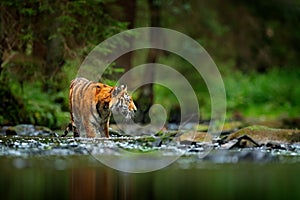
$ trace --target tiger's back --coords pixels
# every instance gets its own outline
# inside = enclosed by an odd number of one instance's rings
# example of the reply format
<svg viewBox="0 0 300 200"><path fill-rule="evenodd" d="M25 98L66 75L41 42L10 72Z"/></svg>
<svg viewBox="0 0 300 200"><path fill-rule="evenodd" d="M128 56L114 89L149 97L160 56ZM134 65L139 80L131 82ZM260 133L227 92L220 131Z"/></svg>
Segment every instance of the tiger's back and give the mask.
<svg viewBox="0 0 300 200"><path fill-rule="evenodd" d="M122 85L119 87L114 87L104 84L90 81L82 77L74 79L71 83L70 88L69 98L70 112L71 121L66 130L64 136L67 135L70 130L72 130L74 134L74 137L82 136L86 135L88 137L96 137L99 133L99 135L109 137L109 121L111 114L112 110L116 110L122 114L126 117L131 117L136 109L136 107L131 97L127 94L127 90L126 86Z"/></svg>

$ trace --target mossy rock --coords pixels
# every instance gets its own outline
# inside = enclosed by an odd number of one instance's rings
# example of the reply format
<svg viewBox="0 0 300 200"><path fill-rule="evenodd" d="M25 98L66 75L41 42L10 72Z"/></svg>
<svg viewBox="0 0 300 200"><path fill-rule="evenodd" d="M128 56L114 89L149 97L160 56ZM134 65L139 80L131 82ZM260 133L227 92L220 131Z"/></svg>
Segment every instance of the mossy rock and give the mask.
<svg viewBox="0 0 300 200"><path fill-rule="evenodd" d="M229 122L225 122L223 126L223 132L227 132L239 129L240 128L243 126L243 123L239 121L233 121Z"/></svg>
<svg viewBox="0 0 300 200"><path fill-rule="evenodd" d="M265 126L261 126L255 125L257 126L251 126L243 128L229 135L226 139L228 141L235 139L241 136L246 135L250 137L254 140L259 143L275 142L284 143L299 143L300 141L300 130L288 129L280 129L270 128Z"/></svg>
<svg viewBox="0 0 300 200"><path fill-rule="evenodd" d="M178 137L178 140L181 141L199 142L211 142L212 140L212 136L206 132L192 131L184 133Z"/></svg>

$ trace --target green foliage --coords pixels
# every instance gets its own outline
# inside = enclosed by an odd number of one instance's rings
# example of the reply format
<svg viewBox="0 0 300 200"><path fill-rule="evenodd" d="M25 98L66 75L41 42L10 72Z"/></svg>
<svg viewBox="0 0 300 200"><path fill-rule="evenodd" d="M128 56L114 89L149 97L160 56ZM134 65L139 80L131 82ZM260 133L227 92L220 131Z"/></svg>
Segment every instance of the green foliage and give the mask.
<svg viewBox="0 0 300 200"><path fill-rule="evenodd" d="M8 87L6 83L1 80L0 83L0 94L1 98L0 115L0 124L8 124L12 122L18 123L19 121L20 123L20 118L24 117L25 116L25 112L23 102L18 99L14 94L12 94Z"/></svg>
<svg viewBox="0 0 300 200"><path fill-rule="evenodd" d="M153 2L164 8L161 14L161 26L181 31L195 39L205 48L216 61L222 73L227 93L227 103L229 116L236 112L240 112L246 115L260 115L271 116L286 115L295 116L299 115L300 107L299 103L300 91L299 83L300 73L298 69L300 48L299 2L279 0L273 2L256 0L252 2L231 0L227 2L220 0L204 1L192 0L187 2L181 1L159 1ZM69 83L75 76L82 60L95 46L105 39L133 25L125 21L117 20L112 16L126 16L127 10L117 9L119 1L109 0L85 1L50 1L32 0L28 1L10 0L2 0L0 4L0 13L1 17L0 26L1 56L4 61L1 65L0 78L0 96L1 100L0 115L0 124L7 123L29 123L45 125L55 129L65 125L69 119L68 112L68 97ZM166 54L160 57L159 62L173 67L181 73L189 81L196 93L199 101L202 118L206 119L210 118L210 99L206 86L201 77L188 62L177 56ZM178 102L176 98L168 89L155 85L154 90L154 101L165 106L168 111L178 107ZM147 1L137 1L136 6L136 16L134 20L136 26L149 26L151 15ZM101 81L113 86L125 69L111 65L106 71ZM147 58L147 53L137 53L132 63L141 65ZM98 51L109 53L108 47ZM110 13L114 10L122 13ZM129 45L124 41L124 46Z"/></svg>
<svg viewBox="0 0 300 200"><path fill-rule="evenodd" d="M60 88L60 90L54 93L44 92L42 80L36 79L34 82L33 80L20 83L20 78L15 76L14 71L5 70L6 75L2 74L1 78L2 82L0 85L0 95L2 99L0 110L0 124L8 124L27 123L43 125L53 129L64 129L70 119L69 112L69 102L68 98L69 94L69 87L71 80L77 76L78 65L80 67L80 63L78 59L67 60L62 68L60 73L63 77L60 82L52 81L51 85L59 84L54 88ZM112 65L108 70L106 70L103 76L103 80L106 84L115 85L116 81L111 80L118 80L113 78L124 71L123 69L114 68ZM26 73L30 73L30 68L27 68ZM14 66L6 65L8 69ZM17 75L22 75L22 73L17 73Z"/></svg>
<svg viewBox="0 0 300 200"><path fill-rule="evenodd" d="M44 125L53 128L59 128L66 125L69 120L68 98L70 81L74 78L82 60L90 51L94 47L106 38L127 28L127 22L121 22L113 18L107 10L105 4L113 1L109 0L85 1L47 1L33 0L29 1L5 0L0 2L0 13L1 17L0 26L0 39L3 43L1 49L1 58L4 51L5 53L4 61L1 65L0 78L1 83L0 90L1 106L0 111L0 124L7 124L28 123ZM117 70L111 69L106 72L106 79L112 78L114 74Z"/></svg>
<svg viewBox="0 0 300 200"><path fill-rule="evenodd" d="M28 112L29 123L34 124L46 125L51 128L63 128L67 123L69 119L69 115L68 111L62 111L62 104L61 100L65 98L62 92L50 96L43 92L41 88L41 84L36 83L34 84L25 85L24 90L23 99L26 109L27 114Z"/></svg>
<svg viewBox="0 0 300 200"><path fill-rule="evenodd" d="M300 106L299 102L300 94L300 90L297 86L300 78L300 70L283 69L275 68L263 74L256 73L246 74L239 72L231 73L223 76L223 81L224 79L227 95L227 106L229 113L236 112L241 112L245 114L254 116L257 115L273 117L280 115L284 115L295 116L299 115Z"/></svg>
<svg viewBox="0 0 300 200"><path fill-rule="evenodd" d="M20 88L20 84L12 80L11 81L9 86L4 86L4 84L1 84L1 91L0 95L2 99L2 103L0 110L0 124L8 124L27 123L45 125L51 128L60 128L66 124L68 119L68 113L66 110L62 111L63 105L63 101L65 94L59 92L54 95L50 95L42 91L42 86L41 82L26 83L22 87L22 91Z"/></svg>
<svg viewBox="0 0 300 200"><path fill-rule="evenodd" d="M189 63L184 59L176 55L171 54L169 55L160 57L159 63L169 66L178 71L188 81L190 85L194 90L198 100L201 117L203 119L210 119L210 97L205 83L198 71ZM167 113L171 118L170 113L177 112L176 110L180 109L180 106L178 100L174 94L167 88L163 86L159 85L154 85L154 103L161 104L165 109L168 113ZM177 84L178 87L182 87L174 79L173 86Z"/></svg>
<svg viewBox="0 0 300 200"><path fill-rule="evenodd" d="M246 116L262 116L272 118L283 116L290 117L295 117L299 115L300 105L299 101L300 97L300 89L298 86L300 78L300 70L293 68L283 68L275 67L264 73L255 72L245 73L240 70L235 69L232 65L232 62L228 62L225 66L221 67L222 71L221 72L225 87L227 98L227 114L228 118L232 117L235 113L241 113ZM210 97L205 84L199 76L193 71L192 67L182 59L176 56L169 56L160 58L160 63L172 66L188 79L197 95L202 119L209 119L211 110ZM168 111L179 106L176 97L167 89L157 85L154 87L155 95L155 102L163 105L166 109Z"/></svg>

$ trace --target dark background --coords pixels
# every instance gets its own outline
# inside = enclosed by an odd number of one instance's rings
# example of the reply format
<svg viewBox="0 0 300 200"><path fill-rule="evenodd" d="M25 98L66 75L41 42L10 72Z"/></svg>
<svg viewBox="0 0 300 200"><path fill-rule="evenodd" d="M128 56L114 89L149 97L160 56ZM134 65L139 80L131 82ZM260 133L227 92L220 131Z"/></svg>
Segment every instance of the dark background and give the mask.
<svg viewBox="0 0 300 200"><path fill-rule="evenodd" d="M220 70L225 84L227 97L227 119L243 120L248 119L268 119L285 120L291 122L291 126L298 127L297 123L293 124L299 117L299 109L300 89L299 85L300 71L299 67L300 29L300 2L295 0L268 0L264 1L254 0L250 1L244 0L214 0L210 1L194 0L187 1L179 0L154 0L142 1L130 0L124 1L120 0L76 1L49 1L33 0L29 1L3 0L0 4L0 38L1 42L0 51L0 124L5 125L9 124L28 123L44 125L54 129L60 129L66 125L69 119L68 96L69 82L75 77L80 64L87 54L97 45L105 39L124 30L137 27L156 26L173 29L186 34L196 40L207 50ZM210 118L210 99L205 85L202 80L188 63L175 55L150 50L142 50L124 55L105 74L101 81L111 84L115 83L120 75L136 65L149 62L158 62L172 66L187 77L197 94L200 104L201 115L203 120ZM148 122L147 112L151 104L159 103L167 107L169 112L169 118L176 121L178 102L167 89L154 85L147 85L133 95L139 109L139 115L137 119L141 122Z"/></svg>

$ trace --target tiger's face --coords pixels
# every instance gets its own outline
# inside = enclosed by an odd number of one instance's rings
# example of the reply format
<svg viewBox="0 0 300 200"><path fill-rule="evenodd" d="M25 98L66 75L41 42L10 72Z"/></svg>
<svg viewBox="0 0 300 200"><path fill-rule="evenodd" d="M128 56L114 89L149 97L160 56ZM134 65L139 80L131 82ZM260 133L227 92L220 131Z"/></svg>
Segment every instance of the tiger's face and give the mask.
<svg viewBox="0 0 300 200"><path fill-rule="evenodd" d="M112 111L115 112L122 114L125 118L132 118L134 115L134 113L137 109L133 101L131 96L128 95L127 91L127 87L126 85L122 85L118 87L116 87L114 88L112 93L111 94L111 99L110 104L109 106Z"/></svg>

